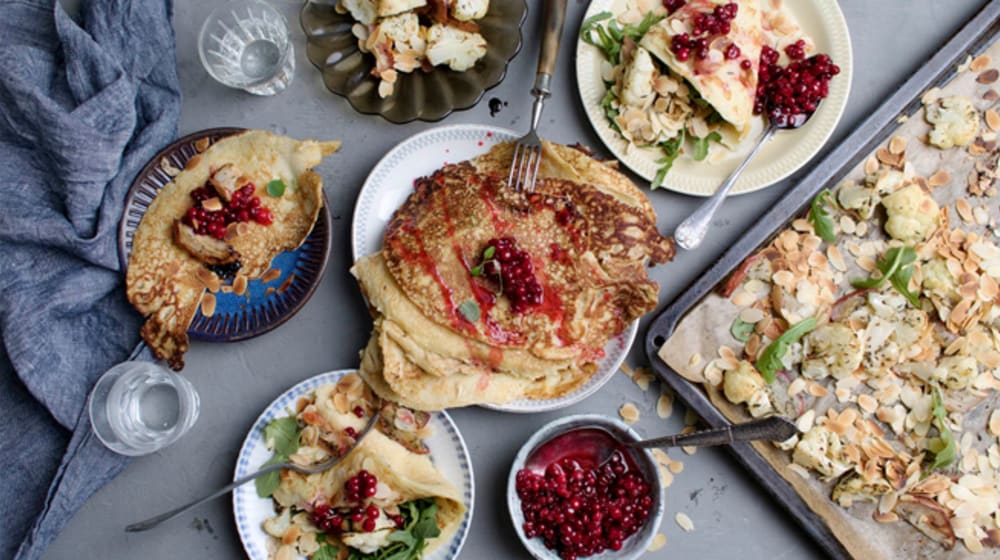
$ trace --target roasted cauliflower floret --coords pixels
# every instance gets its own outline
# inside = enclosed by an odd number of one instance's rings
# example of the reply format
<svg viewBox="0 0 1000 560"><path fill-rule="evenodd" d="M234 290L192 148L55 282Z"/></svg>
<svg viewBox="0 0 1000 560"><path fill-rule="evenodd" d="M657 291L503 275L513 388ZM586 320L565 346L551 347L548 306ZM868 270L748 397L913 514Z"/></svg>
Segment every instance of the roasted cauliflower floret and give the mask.
<svg viewBox="0 0 1000 560"><path fill-rule="evenodd" d="M428 30L426 55L432 65L446 65L455 71L465 71L475 65L477 61L485 56L487 47L485 39L479 34L440 24L435 24Z"/></svg>
<svg viewBox="0 0 1000 560"><path fill-rule="evenodd" d="M375 519L375 530L368 532L346 532L341 535L341 539L344 544L360 551L366 554L370 554L389 544L390 544L389 537L395 530L395 524L384 513Z"/></svg>
<svg viewBox="0 0 1000 560"><path fill-rule="evenodd" d="M655 99L655 92L653 88L653 83L656 76L656 68L648 51L641 47L636 47L631 60L625 70L622 88L621 97L623 104L639 107L644 107Z"/></svg>
<svg viewBox="0 0 1000 560"><path fill-rule="evenodd" d="M859 368L863 354L863 342L859 334L846 325L839 323L828 323L818 327L804 337L804 359L802 363L802 374L807 377L818 379L830 376L840 379L849 375Z"/></svg>
<svg viewBox="0 0 1000 560"><path fill-rule="evenodd" d="M764 390L765 384L764 379L756 369L750 362L744 360L739 362L738 367L733 370L726 371L723 386L724 394L729 401L734 404L741 404L746 402L756 393Z"/></svg>
<svg viewBox="0 0 1000 560"><path fill-rule="evenodd" d="M916 184L911 184L899 190L884 198L882 202L887 211L888 219L885 225L886 232L893 238L908 244L914 244L924 241L934 230L938 226L939 210L938 204Z"/></svg>
<svg viewBox="0 0 1000 560"><path fill-rule="evenodd" d="M904 183L904 175L895 169L887 169L875 178L869 177L866 183L862 185L850 180L843 181L838 188L838 201L842 208L855 211L859 217L866 220L871 218L876 207L883 197L893 192Z"/></svg>
<svg viewBox="0 0 1000 560"><path fill-rule="evenodd" d="M375 0L377 7L377 13L378 17L385 17L399 14L423 7L427 4L427 0Z"/></svg>
<svg viewBox="0 0 1000 560"><path fill-rule="evenodd" d="M489 0L454 0L450 7L451 14L456 20L465 21L480 19L486 15L489 7Z"/></svg>
<svg viewBox="0 0 1000 560"><path fill-rule="evenodd" d="M408 72L420 67L420 61L424 57L427 46L425 39L425 29L420 26L418 16L412 12L381 19L366 39L366 49L376 56L376 73L381 77L385 71L394 68L401 71Z"/></svg>
<svg viewBox="0 0 1000 560"><path fill-rule="evenodd" d="M797 445L793 454L793 461L801 466L815 470L827 479L839 476L851 468L851 466L843 454L843 446L839 436L834 432L823 426L817 425L804 434Z"/></svg>
<svg viewBox="0 0 1000 560"><path fill-rule="evenodd" d="M938 361L938 366L934 371L934 378L945 386L948 390L962 390L968 387L971 382L978 374L978 364L975 358L971 356L962 356L956 355L943 357Z"/></svg>
<svg viewBox="0 0 1000 560"><path fill-rule="evenodd" d="M929 135L929 143L941 149L949 149L955 146L965 146L971 143L978 132L980 125L980 116L970 100L961 96L951 96L942 98L929 104L925 104L925 118L933 127Z"/></svg>
<svg viewBox="0 0 1000 560"><path fill-rule="evenodd" d="M937 257L921 265L922 280L921 287L922 291L933 299L937 299L950 306L958 302L961 298L956 280L947 266L945 259Z"/></svg>
<svg viewBox="0 0 1000 560"><path fill-rule="evenodd" d="M341 0L341 6L348 11L355 20L365 25L373 24L377 16L377 0Z"/></svg>
<svg viewBox="0 0 1000 560"><path fill-rule="evenodd" d="M877 478L871 481L867 481L860 474L850 474L839 480L832 492L832 499L843 507L848 508L856 501L877 502L879 497L890 492L893 487L883 478Z"/></svg>

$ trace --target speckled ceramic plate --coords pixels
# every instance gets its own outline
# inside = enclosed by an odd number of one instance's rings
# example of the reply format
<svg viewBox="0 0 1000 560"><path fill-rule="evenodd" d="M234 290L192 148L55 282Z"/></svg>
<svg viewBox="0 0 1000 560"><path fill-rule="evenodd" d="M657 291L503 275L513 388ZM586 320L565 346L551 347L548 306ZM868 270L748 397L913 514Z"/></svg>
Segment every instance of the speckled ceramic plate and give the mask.
<svg viewBox="0 0 1000 560"><path fill-rule="evenodd" d="M486 125L462 125L437 127L417 134L403 141L384 156L376 165L364 183L355 207L352 226L352 250L355 259L381 250L385 228L394 213L412 192L414 180L432 173L444 165L470 159L487 151L497 143L513 140L520 136L513 131ZM487 408L520 413L543 412L567 407L590 396L611 379L623 362L637 334L639 322L633 322L626 330L610 340L605 348L605 357L598 362L599 369L585 384L575 391L559 398L539 400L523 399L502 405L486 405Z"/></svg>
<svg viewBox="0 0 1000 560"><path fill-rule="evenodd" d="M806 125L795 131L779 132L755 157L734 186L732 194L752 192L769 186L787 177L807 163L821 148L833 132L843 113L852 81L853 56L847 24L837 2L826 0L802 0L785 3L806 34L814 39L818 52L828 53L842 71L830 83L829 95ZM584 108L593 127L608 149L629 168L651 182L661 165L657 163L663 152L650 148L626 149L627 143L610 125L599 103L607 90L600 73L603 55L597 48L577 39L576 63L577 83ZM751 137L719 162L697 161L684 157L677 158L662 186L674 191L697 196L710 196L748 153L760 133L752 133ZM617 0L593 0L583 18L587 18L604 11L611 11ZM757 127L763 128L763 120Z"/></svg>
<svg viewBox="0 0 1000 560"><path fill-rule="evenodd" d="M355 22L349 14L338 14L334 8L335 2L305 2L300 13L300 21L307 39L306 53L310 61L321 71L324 83L329 90L347 98L354 109L364 114L378 114L394 123L403 123L415 120L438 121L454 111L470 108L480 100L486 91L500 83L505 76L507 65L520 49L522 42L521 27L528 11L525 0L503 0L490 2L488 14L477 22L487 43L487 55L472 68L461 73L437 66L430 72L399 73L393 94L382 99L377 92L378 80L369 74L374 65L374 56L359 51L356 37L350 31Z"/></svg>
<svg viewBox="0 0 1000 560"><path fill-rule="evenodd" d="M271 268L282 271L278 278L266 283L258 279L250 281L245 295L220 292L216 293L216 312L210 317L206 317L198 310L188 330L189 336L194 339L221 342L241 340L261 335L279 326L292 317L310 297L321 279L326 267L331 243L330 215L324 192L324 207L311 233L298 249L281 253L271 262ZM118 235L119 254L122 270L126 270L132 247L133 235L146 211L161 189L173 180L163 167L183 169L185 162L199 152L195 145L199 140L208 139L212 142L244 130L239 128L215 128L194 133L179 139L156 154L139 173L127 193Z"/></svg>
<svg viewBox="0 0 1000 560"><path fill-rule="evenodd" d="M433 434L425 441L430 449L430 458L446 479L460 490L466 511L460 526L449 542L442 544L424 556L424 560L453 560L458 558L470 528L474 507L474 481L469 452L457 427L447 413L442 411L433 413L429 422ZM234 475L234 480L247 475L262 466L272 455L264 443L263 432L265 426L273 419L290 415L298 399L324 384L335 383L343 376L355 370L337 370L317 375L294 386L270 404L254 423L240 450ZM239 535L249 560L268 560L267 543L269 538L262 528L263 521L275 514L272 499L258 497L254 484L247 483L233 491L233 509Z"/></svg>

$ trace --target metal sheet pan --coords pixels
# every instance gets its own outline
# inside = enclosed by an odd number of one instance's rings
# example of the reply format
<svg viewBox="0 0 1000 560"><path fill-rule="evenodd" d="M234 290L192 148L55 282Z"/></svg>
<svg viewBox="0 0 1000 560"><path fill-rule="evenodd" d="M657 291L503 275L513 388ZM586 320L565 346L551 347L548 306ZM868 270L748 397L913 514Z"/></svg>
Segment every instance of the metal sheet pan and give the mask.
<svg viewBox="0 0 1000 560"><path fill-rule="evenodd" d="M942 85L955 77L957 65L970 54L974 55L993 43L1000 34L1000 0L992 0L851 134L821 161L771 209L650 324L645 339L645 351L654 371L710 426L718 427L729 422L712 404L702 389L673 372L657 355L658 349L673 333L679 321L707 295L717 288L744 259L768 241L794 218L801 214L820 190L833 187L857 164L890 136L897 125L897 117L914 115L921 107L920 96L929 88ZM749 444L737 444L729 447L735 457L759 482L767 492L799 522L808 535L816 541L833 558L851 558L822 519L814 513L794 490Z"/></svg>

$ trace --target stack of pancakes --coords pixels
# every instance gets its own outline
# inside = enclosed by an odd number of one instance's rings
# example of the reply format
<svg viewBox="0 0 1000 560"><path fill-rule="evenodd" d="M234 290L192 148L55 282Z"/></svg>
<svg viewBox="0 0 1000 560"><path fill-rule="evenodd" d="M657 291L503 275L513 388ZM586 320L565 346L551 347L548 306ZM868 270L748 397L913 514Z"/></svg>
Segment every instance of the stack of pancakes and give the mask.
<svg viewBox="0 0 1000 560"><path fill-rule="evenodd" d="M513 190L506 182L514 145L502 144L474 160L448 165L429 177L417 181L415 191L391 219L381 251L358 260L352 270L370 304L375 321L371 338L362 355L361 374L378 394L412 408L429 410L483 403L500 404L524 398L549 400L573 391L595 373L608 341L657 304L658 285L647 277L646 266L671 260L674 252L672 241L657 232L655 213L646 196L613 166L572 147L545 143L536 187L532 193ZM542 304L515 312L501 289L488 278L474 272L491 240L510 237L531 259L536 279L543 289Z"/></svg>

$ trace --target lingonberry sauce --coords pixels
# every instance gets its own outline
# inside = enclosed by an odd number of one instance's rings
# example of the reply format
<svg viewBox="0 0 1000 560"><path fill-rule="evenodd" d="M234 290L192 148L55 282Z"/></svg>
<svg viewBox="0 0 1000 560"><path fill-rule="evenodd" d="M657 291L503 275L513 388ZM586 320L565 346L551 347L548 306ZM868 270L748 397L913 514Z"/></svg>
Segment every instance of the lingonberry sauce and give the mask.
<svg viewBox="0 0 1000 560"><path fill-rule="evenodd" d="M348 507L334 508L325 503L316 503L310 515L313 524L321 530L328 533L337 534L351 530L355 532L373 532L376 526L375 520L381 515L381 510L373 504L364 505L364 501L376 494L378 479L366 470L361 470L358 474L348 479L343 486L347 501L356 505ZM401 515L388 516L398 527L402 525L403 520Z"/></svg>
<svg viewBox="0 0 1000 560"><path fill-rule="evenodd" d="M486 246L494 248L493 257L481 262L483 275L498 284L503 294L510 300L511 308L514 313L522 313L542 303L543 299L543 290L536 276L531 257L527 252L520 249L513 238L506 237L498 239L490 239Z"/></svg>
<svg viewBox="0 0 1000 560"><path fill-rule="evenodd" d="M731 30L731 24L738 12L738 7L736 3L731 2L724 5L718 5L711 11L700 13L694 17L691 34L683 33L674 36L671 41L671 50L679 61L686 61L693 55L699 60L703 60L708 57L709 46L716 37L727 36ZM741 50L734 44L730 43L723 51L725 58L731 60L738 58ZM668 11L674 11L666 2L664 4ZM684 4L680 3L677 7Z"/></svg>
<svg viewBox="0 0 1000 560"><path fill-rule="evenodd" d="M758 84L753 114L766 114L770 120L780 126L797 126L803 123L829 93L829 81L841 71L826 54L818 54L805 59L805 42L800 40L786 47L785 52L792 61L785 68L778 64L779 52L767 46L762 49L758 74Z"/></svg>
<svg viewBox="0 0 1000 560"><path fill-rule="evenodd" d="M202 205L205 201L216 197L215 191L210 187L204 186L192 191L190 195L194 204L187 211L182 219L183 223L193 228L197 234L211 236L217 239L224 239L227 226L232 223L253 221L259 224L267 226L273 223L273 215L270 209L262 205L261 198L254 196L255 187L252 183L248 183L235 192L229 202L219 199L223 207L219 210L208 210Z"/></svg>

